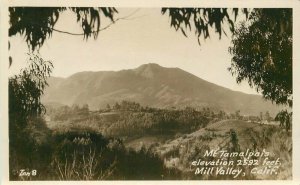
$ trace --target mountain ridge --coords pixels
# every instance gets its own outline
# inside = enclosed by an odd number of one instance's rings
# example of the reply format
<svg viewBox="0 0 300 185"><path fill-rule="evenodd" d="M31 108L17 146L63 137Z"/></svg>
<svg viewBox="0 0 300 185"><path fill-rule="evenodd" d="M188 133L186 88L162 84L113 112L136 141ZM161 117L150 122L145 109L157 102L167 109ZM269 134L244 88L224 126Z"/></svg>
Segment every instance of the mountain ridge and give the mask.
<svg viewBox="0 0 300 185"><path fill-rule="evenodd" d="M112 104L118 101L126 100L138 102L145 106L151 106L160 108L193 106L191 107L210 107L217 110L224 110L227 112L232 112L239 110L245 114L257 115L261 112L269 111L273 116L280 108L264 100L258 95L248 94L217 85L202 79L179 68L166 68L154 63L144 64L136 68L117 71L87 71L76 73L68 77L64 78L51 77L48 81L49 85L46 89L41 102L57 102L68 105L77 104L81 105L87 103L91 109L96 109L103 108L108 104Z"/></svg>

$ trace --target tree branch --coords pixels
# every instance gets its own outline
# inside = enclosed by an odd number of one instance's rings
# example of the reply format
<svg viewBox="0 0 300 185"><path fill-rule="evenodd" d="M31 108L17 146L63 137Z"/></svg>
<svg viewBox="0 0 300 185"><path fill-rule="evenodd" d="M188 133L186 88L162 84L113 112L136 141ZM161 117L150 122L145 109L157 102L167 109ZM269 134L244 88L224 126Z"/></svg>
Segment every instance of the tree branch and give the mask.
<svg viewBox="0 0 300 185"><path fill-rule="evenodd" d="M121 20L132 20L140 17L135 17L131 18L129 18L140 10L141 9L136 9L136 10L126 16L118 18L117 19L113 21L109 24L102 28L94 31L91 31L91 33L97 33L103 31L107 29L111 26L117 22ZM67 34L71 35L80 36L84 35L84 33L74 33L66 31L59 30L54 28L51 28L52 30L60 33Z"/></svg>

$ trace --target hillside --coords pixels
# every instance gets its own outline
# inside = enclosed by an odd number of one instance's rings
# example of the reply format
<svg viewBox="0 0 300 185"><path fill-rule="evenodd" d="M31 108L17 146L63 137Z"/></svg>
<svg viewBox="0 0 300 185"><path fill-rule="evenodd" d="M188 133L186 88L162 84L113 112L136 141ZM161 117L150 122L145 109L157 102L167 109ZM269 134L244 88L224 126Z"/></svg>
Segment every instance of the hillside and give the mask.
<svg viewBox="0 0 300 185"><path fill-rule="evenodd" d="M184 135L168 142L161 146L158 150L163 155L169 152L180 145L197 140L197 138L201 137L205 137L210 138L212 134L220 137L214 137L214 139L206 143L212 148L224 147L224 144L229 141L228 132L229 134L230 129L234 129L238 135L239 143L242 147L244 149L249 146L253 137L249 131L254 131L260 133L266 128L270 127L269 126L256 123L249 123L244 121L238 120L224 120L209 125L206 127L198 130L189 134Z"/></svg>
<svg viewBox="0 0 300 185"><path fill-rule="evenodd" d="M84 107L77 107L73 106L72 108L66 106L53 109L49 109L48 113L50 118L47 124L48 128L54 133L58 134L71 133L83 133L87 132L97 133L109 138L116 138L125 145L121 146L131 151L141 152L149 152L160 159L170 175L170 169L173 175L168 178L174 179L232 179L231 175L219 176L205 174L194 176L195 167L191 166L191 162L198 159L206 160L203 153L207 150L217 149L244 152L248 150L255 151L261 151L265 150L271 152L270 159L273 160L280 158L281 164L279 167L278 175L273 176L262 174L251 174L250 170L254 167L245 165L240 167L246 174L246 179L290 179L292 174L291 169L292 163L292 141L291 133L275 125L265 125L254 122L231 119L220 120L210 116L218 116L215 114L206 115L205 110L199 112L192 109L179 110L169 109L160 109L137 107L137 110L129 110L123 109L123 105L128 105L120 103L121 106L120 110L111 110L110 112L92 111L83 112ZM210 161L219 159L217 157L209 158ZM242 175L236 179L245 179ZM259 168L264 168L260 164ZM262 161L263 157L258 159Z"/></svg>
<svg viewBox="0 0 300 185"><path fill-rule="evenodd" d="M190 165L192 160L200 159L204 159L203 155L204 150L213 149L228 150L229 147L232 147L231 135L231 131L236 132L236 138L240 151L254 150L259 151L271 151L270 159L274 160L280 157L281 163L279 167L278 174L274 175L258 174L252 175L248 172L254 167L245 165L245 171L250 179L272 179L275 177L278 179L291 179L292 175L291 169L292 165L292 138L290 134L275 126L268 125L264 125L237 120L224 120L209 125L196 131L168 141L163 144L156 147L156 152L165 158L165 165L170 168L176 168L188 174L193 173L194 168ZM220 177L215 177L205 175L198 177L191 177L197 179L217 179ZM262 168L265 166L258 165L257 168ZM262 160L264 158L258 158L258 160ZM223 177L220 179L225 179L228 177Z"/></svg>
<svg viewBox="0 0 300 185"><path fill-rule="evenodd" d="M61 78L51 77L49 80L49 86L46 90L42 100L45 103L51 103L55 102L67 105L77 104L81 105L87 103L91 109L103 108L108 104L113 104L118 101L126 100L138 102L142 105L162 108L173 107L183 107L187 106L200 107L209 107L215 110L224 110L228 112L234 112L240 109L242 114L248 114L257 115L261 112L269 111L273 116L280 110L270 102L263 100L261 96L255 95L251 95L231 90L211 83L178 68L166 68L153 63L143 65L135 69L116 71L82 72L73 75L67 78Z"/></svg>

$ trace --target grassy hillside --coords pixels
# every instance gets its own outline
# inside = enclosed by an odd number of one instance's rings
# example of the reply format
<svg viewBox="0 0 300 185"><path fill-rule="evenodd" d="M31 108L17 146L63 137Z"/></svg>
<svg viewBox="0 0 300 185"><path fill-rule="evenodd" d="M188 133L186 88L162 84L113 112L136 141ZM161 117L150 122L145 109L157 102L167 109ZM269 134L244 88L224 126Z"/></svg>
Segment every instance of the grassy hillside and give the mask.
<svg viewBox="0 0 300 185"><path fill-rule="evenodd" d="M236 120L225 120L211 124L206 127L192 133L184 135L155 148L157 152L166 159L165 164L170 168L175 168L183 171L182 178L191 179L232 179L227 176L220 177L204 175L200 176L193 176L193 169L190 162L199 158L203 158L203 154L204 150L218 149L228 150L228 146L230 146L232 141L231 142L230 132L234 130L237 136L237 140L240 152L249 149L253 151L261 151L264 149L272 153L270 159L276 159L279 157L281 161L281 165L278 173L276 176L268 175L254 175L250 174L251 167L248 167L244 170L249 174L245 177L240 179L292 179L292 139L291 134L275 126L267 125L263 125L256 123L252 123Z"/></svg>

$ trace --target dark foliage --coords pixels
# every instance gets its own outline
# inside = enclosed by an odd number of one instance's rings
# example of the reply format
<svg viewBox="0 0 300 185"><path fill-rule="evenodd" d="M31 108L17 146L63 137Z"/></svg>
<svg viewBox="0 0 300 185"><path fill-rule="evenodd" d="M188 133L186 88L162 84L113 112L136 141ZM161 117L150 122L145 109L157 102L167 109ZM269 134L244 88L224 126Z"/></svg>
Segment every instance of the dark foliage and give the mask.
<svg viewBox="0 0 300 185"><path fill-rule="evenodd" d="M46 38L51 36L53 30L52 30L59 17L59 13L67 9L65 8L33 8L25 7L27 8L17 7L10 7L9 9L10 16L10 20L9 37L17 34L24 35L27 43L33 50L37 47L41 46L44 42Z"/></svg>
<svg viewBox="0 0 300 185"><path fill-rule="evenodd" d="M14 76L9 79L9 137L10 167L20 168L25 166L30 167L34 158L45 158L42 156L33 154L34 151L38 151L45 147L43 142L47 136L47 128L45 125L44 120L39 116L46 111L41 103L40 98L46 85L47 85L46 78L50 75L53 66L50 61L45 61L38 56L37 55L29 54L28 59L29 63L29 67L22 70L20 74ZM32 130L33 127L37 127L45 130L45 133L38 134ZM11 173L12 176L15 173Z"/></svg>
<svg viewBox="0 0 300 185"><path fill-rule="evenodd" d="M230 10L227 8L162 8L162 14L166 14L168 12L171 19L171 27L175 28L176 31L179 30L186 36L187 36L186 32L192 30L192 28L195 28L195 33L198 38L199 44L201 36L205 39L210 37L210 28L214 28L215 32L219 34L219 39L223 34L227 35L224 29L224 22L226 22L229 26L230 31L233 33L235 28L234 22L240 11L244 14L247 19L249 10L245 8L241 10L234 8ZM234 17L234 19L229 15L231 10Z"/></svg>
<svg viewBox="0 0 300 185"><path fill-rule="evenodd" d="M10 163L10 179L13 180L121 180L162 179L162 174L166 173L164 167L163 162L151 149L147 149L143 147L138 151L126 149L121 140L112 138L105 138L102 134L89 130L62 132L50 132L46 127L38 128L45 122L36 119L31 121L30 133L26 133L22 136L26 136L26 143L18 142L20 149L16 152L12 152ZM38 172L36 176L24 177L19 177L20 169L26 169L30 170L34 169ZM22 153L19 153L20 150L26 150ZM39 131L42 135L37 134ZM43 137L42 142L40 137ZM47 133L47 136L43 136Z"/></svg>
<svg viewBox="0 0 300 185"><path fill-rule="evenodd" d="M10 180L33 180L32 178L38 179L47 176L49 172L48 168L51 161L51 155L52 150L49 141L51 135L51 131L47 127L44 120L40 117L33 117L27 120L27 124L25 128L21 130L10 130L9 136L10 140L9 149L9 172ZM21 169L28 171L37 170L38 172L34 177L32 176L28 177L19 175ZM15 122L9 122L12 124L16 124Z"/></svg>
<svg viewBox="0 0 300 185"><path fill-rule="evenodd" d="M87 130L84 131L76 132L53 132L47 139L48 146L46 147L37 143L39 150L31 150L29 154L35 157L30 160L30 156L25 154L23 156L27 162L25 169L35 169L38 171L38 175L33 177L30 179L23 179L18 176L19 168L13 165L11 175L11 180L94 180L139 180L144 179L146 180L161 179L164 173L163 161L155 154L151 150L144 148L138 151L126 149L121 140L112 138L106 138L102 136L102 134Z"/></svg>
<svg viewBox="0 0 300 185"><path fill-rule="evenodd" d="M276 115L275 120L280 122L280 127L285 127L285 128L287 131L291 129L292 123L292 112L288 112L287 110L283 110L281 111Z"/></svg>
<svg viewBox="0 0 300 185"><path fill-rule="evenodd" d="M11 36L19 34L25 37L25 39L29 47L33 50L37 48L41 47L46 39L51 37L55 25L58 20L61 13L67 10L74 12L77 18L77 22L81 25L83 32L83 36L87 39L92 36L95 38L97 37L100 30L100 25L101 21L100 16L102 14L107 17L113 22L113 15L118 12L115 8L107 7L108 8L76 7L72 7L68 8L64 7L10 7L9 9L10 21L9 36Z"/></svg>
<svg viewBox="0 0 300 185"><path fill-rule="evenodd" d="M242 23L239 28L235 31L235 35L232 41L232 47L229 48L229 52L233 55L231 62L230 72L237 77L236 78L237 84L244 80L248 81L249 85L256 88L258 92L262 92L264 98L272 101L278 104L282 104L292 106L292 9L255 9L249 17L249 22Z"/></svg>
<svg viewBox="0 0 300 185"><path fill-rule="evenodd" d="M10 120L16 119L25 120L31 116L36 116L41 114L46 111L40 100L42 94L46 86L48 85L46 81L52 71L53 67L52 62L43 60L40 56L33 54L28 54L28 61L29 67L22 70L19 75L15 75L9 79L9 110Z"/></svg>

